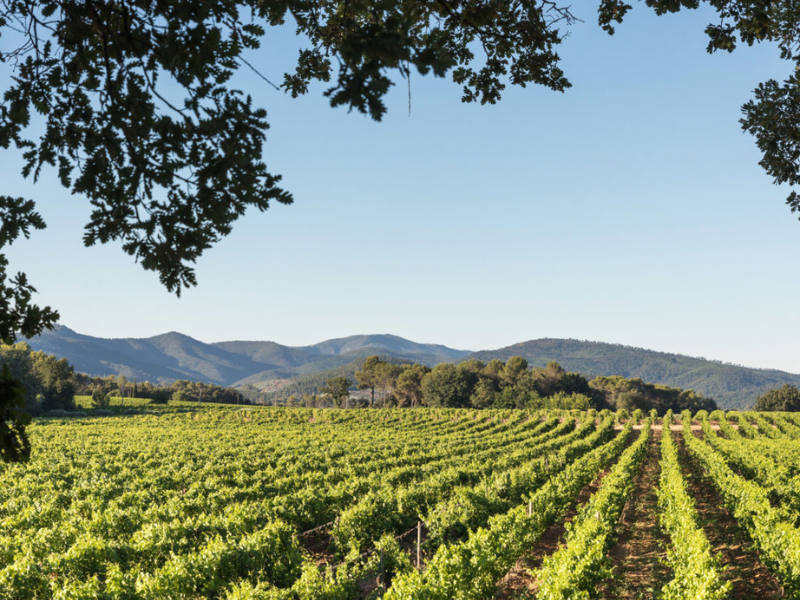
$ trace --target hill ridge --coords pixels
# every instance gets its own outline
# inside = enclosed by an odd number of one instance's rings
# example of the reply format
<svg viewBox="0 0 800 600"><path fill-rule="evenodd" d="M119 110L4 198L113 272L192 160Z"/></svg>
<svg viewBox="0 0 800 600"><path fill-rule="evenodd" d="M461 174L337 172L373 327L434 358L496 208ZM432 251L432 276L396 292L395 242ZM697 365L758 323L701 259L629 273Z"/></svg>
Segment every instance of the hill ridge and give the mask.
<svg viewBox="0 0 800 600"><path fill-rule="evenodd" d="M559 338L538 338L497 349L471 352L436 344L414 342L393 334L364 334L330 339L304 346L288 346L272 341L252 341L240 340L206 343L181 332L173 331L145 338L102 338L84 335L62 325L28 341L32 348L67 358L77 371L100 376L122 374L131 379L165 383L182 378L227 386L250 384L257 385L278 379L308 379L318 373L332 372L348 374L355 371L365 357L376 354L407 362L418 362L432 366L442 362L458 362L472 358L487 361L494 358L505 360L514 355L522 355L533 366L542 366L553 359L565 368L588 376L611 375L640 378L648 382L695 390L714 399L724 408L744 408L753 404L757 395L786 383L800 385L800 375L775 369L755 368L697 357L602 341Z"/></svg>
<svg viewBox="0 0 800 600"><path fill-rule="evenodd" d="M774 369L753 368L696 357L605 342L592 342L553 338L543 338L519 343L495 350L481 351L470 354L466 359L490 360L494 358L506 361L510 356L519 355L525 357L532 366L543 366L551 360L557 361L567 370L579 372L587 376L616 375L630 378L636 377L648 382L695 390L716 400L722 408L745 408L754 404L756 396L771 388L780 386L786 383L800 385L800 375Z"/></svg>

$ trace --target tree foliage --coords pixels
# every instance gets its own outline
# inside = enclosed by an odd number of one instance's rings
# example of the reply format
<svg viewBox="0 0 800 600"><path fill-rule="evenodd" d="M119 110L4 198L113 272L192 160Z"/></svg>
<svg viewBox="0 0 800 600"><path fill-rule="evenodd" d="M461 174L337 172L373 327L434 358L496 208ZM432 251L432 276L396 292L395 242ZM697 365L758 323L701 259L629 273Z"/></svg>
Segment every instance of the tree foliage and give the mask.
<svg viewBox="0 0 800 600"><path fill-rule="evenodd" d="M770 390L759 396L756 401L754 411L784 411L793 412L800 411L800 389L796 386L787 384L779 388Z"/></svg>
<svg viewBox="0 0 800 600"><path fill-rule="evenodd" d="M45 410L57 409L62 410L70 410L75 408L74 399L75 393L74 370L66 358L58 359L54 356L41 351L31 352L31 359L32 373L37 382L36 391L38 409Z"/></svg>
<svg viewBox="0 0 800 600"><path fill-rule="evenodd" d="M374 405L375 395L375 389L379 383L380 379L380 372L381 366L386 363L379 356L375 355L367 358L364 362L360 370L355 373L355 377L358 384L358 389L370 391L370 405Z"/></svg>
<svg viewBox="0 0 800 600"><path fill-rule="evenodd" d="M197 281L192 266L204 250L229 233L233 224L250 206L265 211L271 202L292 203L291 195L279 187L280 176L269 172L262 153L268 127L265 110L228 84L238 68L251 65L244 56L257 49L268 28L291 21L309 45L299 51L295 70L285 75L280 87L294 96L306 93L312 81L332 82L325 93L332 106L345 106L381 120L386 110L383 97L392 85L392 72L409 78L412 68L422 74L451 75L463 88L463 101L497 102L507 80L513 84L538 83L561 91L568 86L554 49L563 36L555 24L574 21L568 10L546 2L544 7L506 0L420 3L412 0L380 0L368 3L226 0L204 3L152 0L68 2L7 0L0 3L0 33L5 43L0 59L15 69L0 106L0 146L23 152L23 174L36 180L46 166L56 170L64 188L88 198L94 207L83 238L86 246L115 240L146 269L156 271L165 287L177 293ZM0 209L14 216L0 246L45 224L29 200L0 196ZM26 281L19 282L19 309L30 319L47 326L56 314L25 303ZM483 62L475 57L475 48L483 49Z"/></svg>
<svg viewBox="0 0 800 600"><path fill-rule="evenodd" d="M34 413L54 409L69 410L74 408L74 397L76 389L73 368L66 359L61 359L41 351L32 351L28 343L20 342L12 345L0 345L0 363L9 369L9 373L18 380L25 392L23 406L26 411Z"/></svg>
<svg viewBox="0 0 800 600"><path fill-rule="evenodd" d="M91 401L92 407L97 408L103 409L108 407L110 403L110 398L107 394L103 393L102 389L98 387L93 387L91 395Z"/></svg>
<svg viewBox="0 0 800 600"><path fill-rule="evenodd" d="M1 61L14 69L0 104L0 146L22 152L24 176L37 179L45 167L54 169L65 189L88 198L93 208L83 239L87 245L115 241L175 293L197 282L192 265L208 247L229 233L234 222L250 207L265 211L271 202L291 203L291 195L279 186L280 176L269 172L263 156L268 123L265 110L229 84L233 75L257 57L261 41L271 27L294 26L298 34L297 64L276 87L294 96L307 93L314 81L324 82L331 106L347 106L380 121L386 111L384 97L397 78L418 74L449 75L462 89L463 102L496 103L507 85L537 84L562 92L571 85L560 65L557 49L577 19L567 4L526 0L373 0L369 2L282 0L217 0L205 3L159 0L107 1L3 0L0 4ZM784 82L766 81L744 107L743 127L755 135L764 156L762 164L778 183L796 184L800 177L800 123L797 112L798 79L794 73ZM707 27L709 53L764 41L776 43L783 57L800 65L798 46L800 11L793 3L756 0L708 0L720 19ZM0 284L7 307L0 328L7 343L17 330L31 336L56 321L57 312L30 304L32 289L23 274L7 281L5 258L0 261ZM45 225L30 199L0 196L0 248ZM597 22L610 35L632 7L622 0L599 0ZM697 8L701 0L646 0L657 14ZM789 200L796 211L798 199L793 193Z"/></svg>
<svg viewBox="0 0 800 600"><path fill-rule="evenodd" d="M461 370L449 363L441 363L432 369L422 380L421 384L425 402L428 406L439 407L465 407L469 405L470 391L470 378L466 370Z"/></svg>
<svg viewBox="0 0 800 600"><path fill-rule="evenodd" d="M347 403L350 394L349 389L353 382L345 377L335 377L328 380L325 386L320 390L320 392L329 396L336 407L341 407L344 402L345 408L347 408Z"/></svg>
<svg viewBox="0 0 800 600"><path fill-rule="evenodd" d="M644 411L656 410L660 414L665 414L669 409L678 414L687 409L693 413L701 410L712 411L717 410L717 404L713 399L705 397L693 390L685 390L657 384L647 383L638 378L625 378L618 375L608 377L597 377L590 381L589 385L595 397L603 404L617 410L633 411L637 410Z"/></svg>
<svg viewBox="0 0 800 600"><path fill-rule="evenodd" d="M426 375L430 372L430 368L421 364L414 364L402 370L398 376L396 381L395 394L397 398L399 406L409 406L413 408L422 404L423 400L422 381Z"/></svg>
<svg viewBox="0 0 800 600"><path fill-rule="evenodd" d="M30 347L24 342L11 345L0 343L0 461L26 461L30 455L30 445L26 428L30 421L30 413L35 413L45 410L74 408L74 394L73 369L65 359L59 359L42 351L32 352Z"/></svg>
<svg viewBox="0 0 800 600"><path fill-rule="evenodd" d="M17 378L12 375L8 365L3 364L0 374L0 397L3 401L0 405L0 460L7 462L18 462L26 460L30 457L31 447L26 427L30 421L30 415L24 412L26 389Z"/></svg>
<svg viewBox="0 0 800 600"><path fill-rule="evenodd" d="M395 390L398 378L403 371L405 367L383 359L376 355L366 358L360 370L355 372L355 377L358 384L358 389L365 390L370 390L370 406L375 405L375 393L377 388L381 393L381 403L385 406L388 401L394 402L398 399L392 395Z"/></svg>
<svg viewBox="0 0 800 600"><path fill-rule="evenodd" d="M81 373L75 373L72 378L77 395L92 396L95 407L100 407L104 400L98 400L99 404L95 404L95 397L122 397L123 392L128 396L144 399L150 399L152 404L167 404L173 398L191 402L206 402L232 404L251 404L250 400L245 397L240 390L203 382L184 380L179 380L166 384L157 385L147 381L142 382L130 381L120 376L109 375L102 377L94 377Z"/></svg>
<svg viewBox="0 0 800 600"><path fill-rule="evenodd" d="M486 363L476 359L465 361L455 366L445 363L436 366L422 381L422 402L429 406L489 408L524 408L535 409L544 408L589 409L597 404L586 379L579 374L566 372L557 362L551 362L545 368L530 367L524 357L512 356L505 362L495 359Z"/></svg>

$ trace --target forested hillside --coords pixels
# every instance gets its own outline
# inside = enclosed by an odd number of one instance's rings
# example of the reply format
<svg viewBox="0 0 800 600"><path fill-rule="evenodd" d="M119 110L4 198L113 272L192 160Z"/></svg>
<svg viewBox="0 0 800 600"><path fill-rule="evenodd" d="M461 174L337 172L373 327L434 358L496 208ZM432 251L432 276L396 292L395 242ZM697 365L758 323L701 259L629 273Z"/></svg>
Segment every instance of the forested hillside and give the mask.
<svg viewBox="0 0 800 600"><path fill-rule="evenodd" d="M596 376L621 376L698 392L714 399L722 409L739 409L753 406L756 397L769 389L788 384L800 385L800 375L774 370L755 369L698 358L600 342L554 339L533 340L499 349L470 353L440 345L416 343L393 335L361 335L324 341L314 345L293 347L270 341L231 341L208 344L176 332L142 339L102 339L77 333L63 326L28 341L32 348L67 358L77 371L95 376L124 375L130 379L160 383L189 380L258 390L281 398L315 392L329 377L344 376L351 378L368 356L378 355L389 361L417 363L432 367L443 362L460 362L474 358L486 362L494 358L504 361L513 356L522 356L533 366L541 367L554 360L568 371L577 372L590 379Z"/></svg>
<svg viewBox="0 0 800 600"><path fill-rule="evenodd" d="M362 335L325 341L311 346L291 347L268 341L233 341L208 344L176 332L145 338L104 339L80 334L63 325L27 341L33 349L40 350L68 359L76 370L93 376L122 375L132 379L162 383L185 379L228 386L296 377L337 368L377 353L433 366L442 362L454 362L469 352L431 344L421 344L390 335Z"/></svg>
<svg viewBox="0 0 800 600"><path fill-rule="evenodd" d="M588 376L610 376L617 375L628 378L639 378L645 381L685 389L693 389L708 397L714 398L722 409L741 409L753 406L756 397L769 389L788 383L796 385L800 384L800 375L775 370L755 369L698 358L600 342L556 339L540 339L517 344L496 350L476 352L466 357L486 361L496 358L504 361L513 356L523 356L532 366L543 366L550 361L556 361L569 371L576 371Z"/></svg>

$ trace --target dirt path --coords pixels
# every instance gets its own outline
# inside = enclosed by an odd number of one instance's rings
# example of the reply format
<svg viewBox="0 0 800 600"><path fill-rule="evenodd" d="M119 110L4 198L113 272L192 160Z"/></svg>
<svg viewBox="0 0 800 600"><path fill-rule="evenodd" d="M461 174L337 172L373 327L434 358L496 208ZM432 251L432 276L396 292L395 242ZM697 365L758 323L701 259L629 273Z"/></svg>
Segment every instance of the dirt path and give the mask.
<svg viewBox="0 0 800 600"><path fill-rule="evenodd" d="M660 470L659 466L661 430L654 430L641 468L634 481L634 490L623 510L618 528L619 534L617 542L609 552L614 577L601 585L602 597L626 600L652 600L670 576L670 572L663 562L666 557L665 547L668 540L659 527L656 489L658 485Z"/></svg>
<svg viewBox="0 0 800 600"><path fill-rule="evenodd" d="M681 423L678 424L672 423L669 427L671 431L682 431L683 427ZM691 426L691 431L702 431L702 425L698 422L693 422ZM654 424L650 426L652 431L661 431L664 429L664 425L660 424ZM712 430L720 430L719 422L713 421L709 422L709 424ZM623 430L625 426L624 424L616 424L613 428L617 431ZM643 425L634 425L632 430L639 431L643 428ZM736 429L738 429L738 425L734 424L730 424Z"/></svg>
<svg viewBox="0 0 800 600"><path fill-rule="evenodd" d="M779 583L758 557L757 551L753 548L745 531L740 527L724 506L721 498L714 487L712 482L703 476L701 466L691 458L684 446L682 436L676 435L676 440L679 444L680 458L689 494L694 499L701 524L710 542L714 552L727 567L726 578L732 582L732 589L729 598L738 600L765 599L775 599L784 597Z"/></svg>
<svg viewBox="0 0 800 600"><path fill-rule="evenodd" d="M495 594L496 600L509 600L520 597L532 597L535 592L535 581L529 571L534 571L540 567L545 557L555 552L562 544L566 528L566 523L571 522L577 513L578 507L586 503L599 487L602 480L610 471L619 459L618 455L591 483L585 486L571 504L564 518L560 521L551 525L543 534L539 540L523 558L519 559L515 565L498 584ZM627 441L626 447L632 444L638 436L632 433Z"/></svg>

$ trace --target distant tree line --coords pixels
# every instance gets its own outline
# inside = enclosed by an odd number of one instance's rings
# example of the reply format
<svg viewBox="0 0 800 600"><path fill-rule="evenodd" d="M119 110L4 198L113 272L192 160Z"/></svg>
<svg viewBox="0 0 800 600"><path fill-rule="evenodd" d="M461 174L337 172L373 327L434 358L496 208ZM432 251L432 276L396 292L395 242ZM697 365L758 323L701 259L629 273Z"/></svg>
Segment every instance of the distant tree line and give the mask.
<svg viewBox="0 0 800 600"><path fill-rule="evenodd" d="M125 398L142 398L149 399L157 403L166 403L172 398L172 390L167 386L155 385L147 381L141 382L134 380L129 380L123 375L111 375L96 377L81 373L75 373L76 395L83 396L91 396L95 407L108 406L112 397Z"/></svg>
<svg viewBox="0 0 800 600"><path fill-rule="evenodd" d="M717 410L716 402L691 390L684 390L621 377L596 377L590 381L581 374L567 371L554 361L543 367L531 367L525 358L513 355L506 362L496 359L485 362L474 358L458 364L442 363L432 368L422 364L406 364L372 355L364 361L352 378L345 375L330 377L314 391L290 396L285 400L288 406L382 407L399 406L552 409L597 409L657 411L662 414L671 409L676 413L686 410ZM121 375L94 377L76 372L66 359L60 359L41 351L32 351L28 344L22 342L12 345L0 345L0 364L8 366L12 375L25 387L25 409L32 414L53 409L71 410L75 408L74 395L91 396L94 407L108 406L112 397L149 399L154 403L166 403L171 400L236 404L253 403L241 391L212 384L182 380L166 385L132 381ZM785 386L759 397L755 410L800 410L800 390L793 386ZM350 398L353 389L364 391L366 397Z"/></svg>
<svg viewBox="0 0 800 600"><path fill-rule="evenodd" d="M0 365L7 366L12 376L21 383L25 391L25 411L35 415L48 410L75 410L75 395L90 396L95 407L108 406L112 397L149 399L154 403L166 403L171 400L178 400L241 404L251 403L237 390L212 384L180 380L168 385L156 385L149 382L130 381L124 375L111 375L103 377L94 377L76 372L65 358L60 359L42 351L33 351L25 341L10 345L0 344Z"/></svg>
<svg viewBox="0 0 800 600"><path fill-rule="evenodd" d="M306 406L327 405L324 399L320 398L322 388L326 386L328 381L333 378L344 377L351 380L351 384L355 384L355 372L360 369L364 362L363 358L327 370L299 375L285 372L285 379L280 379L282 374L278 372L274 374L275 379L269 382L270 386L265 386L263 381L260 385L246 384L236 388L255 404L269 404L276 405L283 404L299 406ZM407 360L389 356L382 356L381 360L389 364L400 365L408 364Z"/></svg>
<svg viewBox="0 0 800 600"><path fill-rule="evenodd" d="M620 410L624 409L630 411L640 409L645 412L655 409L659 414L664 414L670 409L676 414L689 409L693 414L700 410L711 412L718 409L716 402L712 399L705 397L693 390L685 390L657 384L646 383L637 378L628 379L618 376L609 377L597 377L589 382L595 398L599 398L600 403L605 407Z"/></svg>
<svg viewBox="0 0 800 600"><path fill-rule="evenodd" d="M786 384L779 388L770 390L757 397L754 409L756 411L774 411L793 412L800 411L800 389L796 386L790 384Z"/></svg>
<svg viewBox="0 0 800 600"><path fill-rule="evenodd" d="M458 364L442 363L432 369L422 364L396 364L375 355L366 359L355 375L355 382L344 376L329 378L326 385L319 389L323 396L305 394L301 397L290 397L286 404L313 406L354 406L363 405L375 407L397 406L404 407L425 406L442 407L557 409L617 409L665 412L671 409L675 412L705 410L711 411L717 408L715 401L693 391L646 383L639 379L628 379L621 377L597 377L590 381L580 373L568 372L554 360L543 367L531 367L525 358L518 356L510 357L506 362L496 359L485 362L473 359ZM367 400L349 402L349 389L353 386L367 392Z"/></svg>
<svg viewBox="0 0 800 600"><path fill-rule="evenodd" d="M75 375L76 395L92 396L96 406L102 406L103 402L100 398L107 400L114 396L123 398L140 398L149 399L155 404L166 404L169 400L239 404L250 404L251 402L238 390L207 383L179 380L169 384L154 384L148 381L140 382L128 379L123 375L112 375L101 377L94 377L79 373Z"/></svg>
<svg viewBox="0 0 800 600"><path fill-rule="evenodd" d="M0 365L7 366L11 374L25 388L25 411L34 414L49 410L71 410L75 408L74 399L75 393L74 370L66 359L59 359L42 351L33 351L27 343L19 342L12 345L0 344Z"/></svg>

